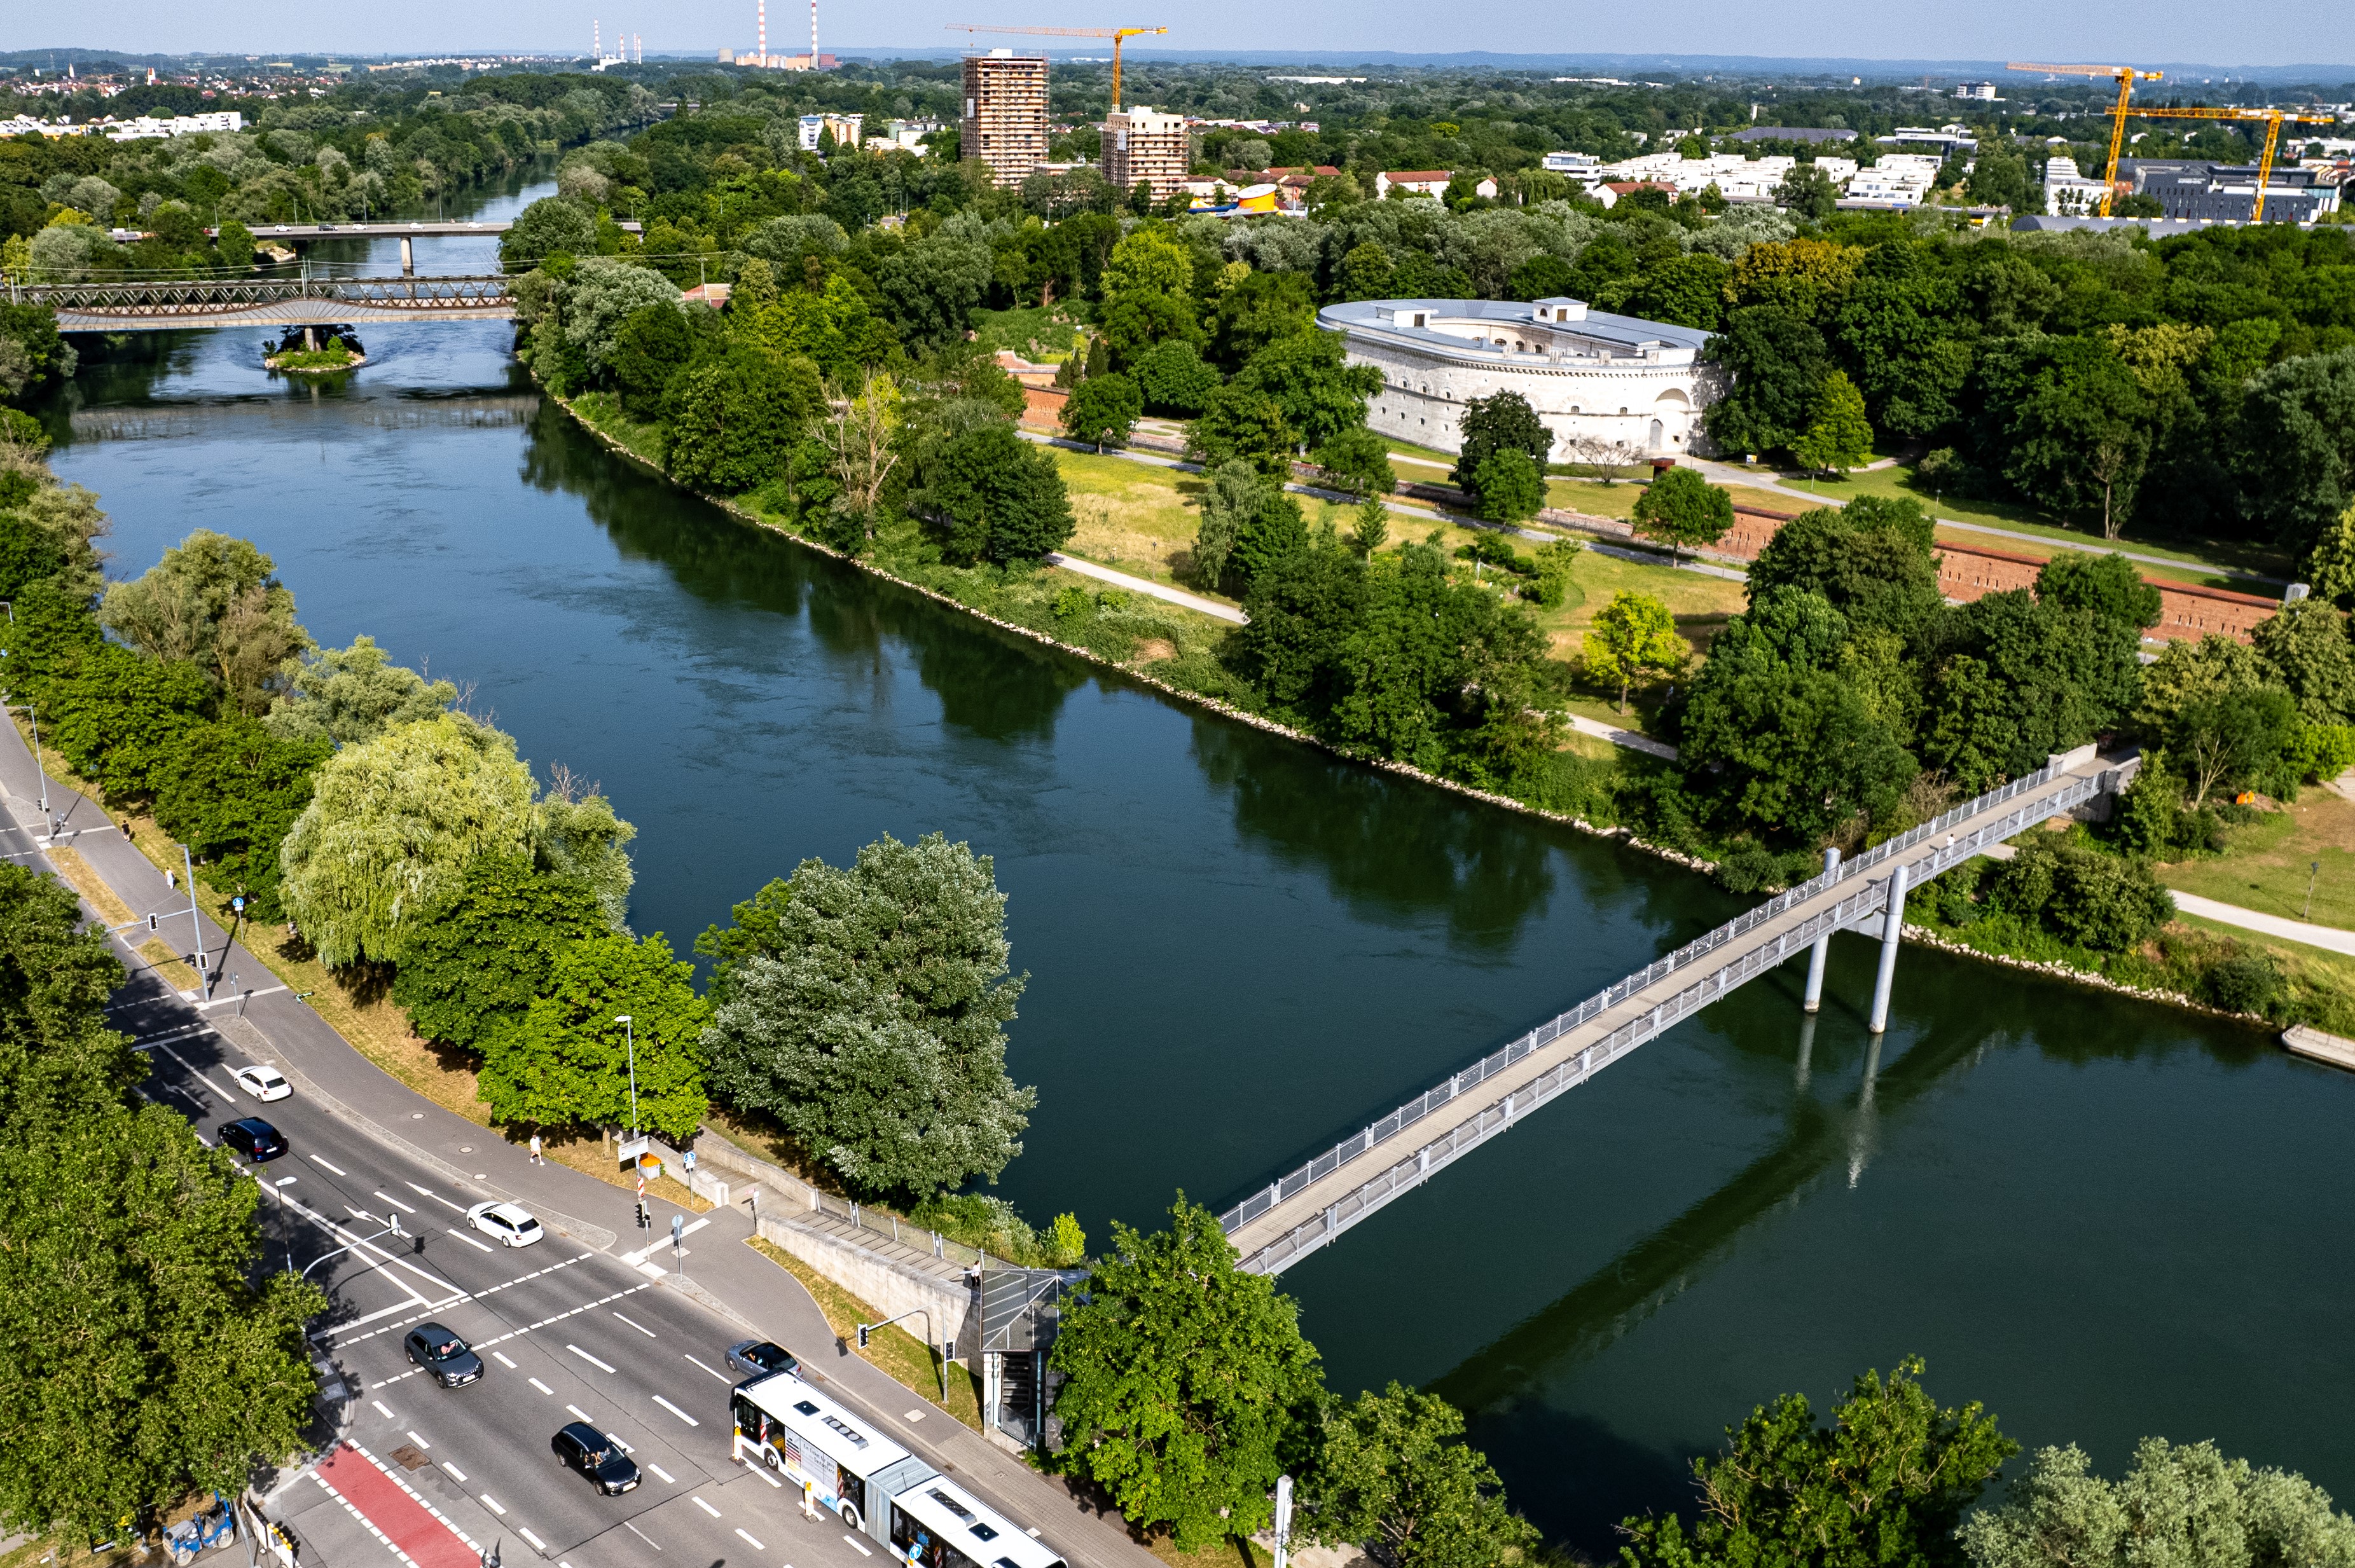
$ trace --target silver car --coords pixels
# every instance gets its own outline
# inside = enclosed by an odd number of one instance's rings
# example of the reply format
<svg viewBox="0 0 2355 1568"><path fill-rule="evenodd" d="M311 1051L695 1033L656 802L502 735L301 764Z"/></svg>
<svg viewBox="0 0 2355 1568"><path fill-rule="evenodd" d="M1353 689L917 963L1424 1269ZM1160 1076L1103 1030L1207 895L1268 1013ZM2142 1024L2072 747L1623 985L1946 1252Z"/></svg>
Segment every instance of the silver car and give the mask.
<svg viewBox="0 0 2355 1568"><path fill-rule="evenodd" d="M797 1358L783 1348L766 1340L745 1340L730 1346L726 1352L726 1359L730 1368L749 1378L782 1371L798 1375L799 1366Z"/></svg>

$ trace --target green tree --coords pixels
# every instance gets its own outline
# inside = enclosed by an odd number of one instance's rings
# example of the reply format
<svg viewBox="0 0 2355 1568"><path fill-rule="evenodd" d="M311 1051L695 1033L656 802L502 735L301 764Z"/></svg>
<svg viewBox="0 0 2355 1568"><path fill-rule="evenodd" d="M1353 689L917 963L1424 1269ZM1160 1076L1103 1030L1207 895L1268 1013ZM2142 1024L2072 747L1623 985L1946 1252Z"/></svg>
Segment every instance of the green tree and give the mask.
<svg viewBox="0 0 2355 1568"><path fill-rule="evenodd" d="M1346 363L1343 342L1337 334L1313 332L1284 336L1254 353L1233 383L1241 391L1263 394L1275 400L1293 442L1315 447L1364 428L1369 400L1383 386L1380 371L1373 367Z"/></svg>
<svg viewBox="0 0 2355 1568"><path fill-rule="evenodd" d="M1476 497L1476 476L1482 464L1496 451L1508 449L1523 452L1542 475L1552 449L1552 437L1524 397L1516 392L1507 391L1468 400L1459 421L1459 455L1450 481Z"/></svg>
<svg viewBox="0 0 2355 1568"><path fill-rule="evenodd" d="M1240 579L1247 591L1276 565L1307 548L1310 537L1298 501L1279 488L1263 485L1254 509L1240 519L1229 564L1231 572Z"/></svg>
<svg viewBox="0 0 2355 1568"><path fill-rule="evenodd" d="M1535 551L1538 588L1537 601L1541 609L1552 610L1563 607L1572 587L1572 563L1584 548L1582 541L1563 539L1550 541Z"/></svg>
<svg viewBox="0 0 2355 1568"><path fill-rule="evenodd" d="M342 749L318 771L311 801L280 846L285 907L308 942L328 965L394 962L415 919L447 895L475 855L514 855L526 849L532 825L532 782L509 737L460 714L446 713L385 731L373 740Z"/></svg>
<svg viewBox="0 0 2355 1568"><path fill-rule="evenodd" d="M1076 527L1066 488L1051 453L1022 441L1009 426L993 421L949 438L932 464L922 488L911 499L932 521L947 559L960 562L1037 560L1067 541Z"/></svg>
<svg viewBox="0 0 2355 1568"><path fill-rule="evenodd" d="M204 672L187 661L145 658L117 644L101 643L80 649L61 661L46 682L48 722L44 735L83 775L98 782L110 798L153 796L176 771L188 738L204 721L214 695Z"/></svg>
<svg viewBox="0 0 2355 1568"><path fill-rule="evenodd" d="M1676 629L1674 617L1666 605L1651 595L1622 590L1595 615L1591 630L1585 635L1582 650L1587 669L1594 678L1619 688L1618 709L1625 715L1630 688L1649 674L1668 674L1682 667L1689 654Z"/></svg>
<svg viewBox="0 0 2355 1568"><path fill-rule="evenodd" d="M780 475L788 453L823 402L819 368L806 358L782 359L759 345L739 341L682 370L669 393L662 458L667 470L685 484L734 493L756 488Z"/></svg>
<svg viewBox="0 0 2355 1568"><path fill-rule="evenodd" d="M1369 1547L1380 1561L1402 1568L1489 1568L1535 1558L1540 1541L1536 1530L1506 1508L1501 1484L1485 1456L1464 1442L1464 1416L1445 1400L1391 1382L1383 1393L1367 1392L1326 1414L1316 1459L1301 1490L1301 1517L1305 1531L1329 1547Z"/></svg>
<svg viewBox="0 0 2355 1568"><path fill-rule="evenodd" d="M1343 258L1340 272L1342 299L1359 301L1391 297L1393 281L1393 264L1388 251L1379 243L1369 241L1354 246ZM1543 296L1516 293L1514 297L1533 299Z"/></svg>
<svg viewBox="0 0 2355 1568"><path fill-rule="evenodd" d="M520 1026L534 998L546 992L558 958L569 944L611 932L593 891L576 880L545 874L527 856L485 854L468 861L458 882L415 923L401 944L391 995L420 1036L469 1051L482 1051L487 1040Z"/></svg>
<svg viewBox="0 0 2355 1568"><path fill-rule="evenodd" d="M266 711L279 672L288 659L311 646L309 637L294 621L294 596L276 579L272 560L249 542L200 528L170 550L141 578L112 586L99 613L101 624L129 644L159 659L190 661L205 668L242 712Z"/></svg>
<svg viewBox="0 0 2355 1568"><path fill-rule="evenodd" d="M1299 438L1285 421L1280 401L1266 392L1231 383L1212 395L1201 415L1188 425L1188 455L1208 467L1233 461L1243 461L1265 477L1280 483L1289 478L1291 461Z"/></svg>
<svg viewBox="0 0 2355 1568"><path fill-rule="evenodd" d="M1697 470L1677 465L1656 476L1638 498L1632 513L1635 530L1644 537L1671 544L1672 559L1680 560L1680 549L1715 544L1733 526L1734 515L1730 490L1709 483Z"/></svg>
<svg viewBox="0 0 2355 1568"><path fill-rule="evenodd" d="M311 799L314 775L331 752L324 741L282 741L255 720L239 715L189 731L180 742L178 757L155 793L155 816L158 826L187 847L197 860L198 874L219 891L248 895L248 915L258 922L284 919L278 852L281 842Z"/></svg>
<svg viewBox="0 0 2355 1568"><path fill-rule="evenodd" d="M1678 1516L1631 1518L1623 1522L1625 1568L1698 1568L1709 1564L1806 1563L1867 1568L1962 1568L1966 1560L1955 1534L1963 1516L2017 1447L1975 1401L1960 1409L1939 1409L1919 1382L1923 1361L1909 1357L1883 1381L1875 1371L1864 1373L1835 1407L1831 1426L1819 1426L1805 1395L1788 1394L1755 1409L1740 1428L1727 1428L1728 1452L1692 1465L1703 1505L1688 1534Z"/></svg>
<svg viewBox="0 0 2355 1568"><path fill-rule="evenodd" d="M1103 336L1124 364L1133 362L1154 345L1172 339L1194 340L1197 335L1193 318L1191 259L1167 229L1149 225L1135 230L1114 246L1099 280Z"/></svg>
<svg viewBox="0 0 2355 1568"><path fill-rule="evenodd" d="M431 681L406 667L394 665L371 637L362 634L346 648L316 650L304 657L261 724L272 734L289 741L324 741L341 747L370 740L391 727L434 717L459 700L457 687L446 680Z"/></svg>
<svg viewBox="0 0 2355 1568"><path fill-rule="evenodd" d="M1844 371L1833 371L1820 387L1806 429L1790 444L1794 458L1806 468L1841 474L1870 460L1873 436L1861 395Z"/></svg>
<svg viewBox="0 0 2355 1568"><path fill-rule="evenodd" d="M2211 1442L2177 1446L2155 1436L2138 1443L2131 1468L2115 1483L2093 1474L2090 1458L2075 1446L2038 1450L2026 1471L2009 1483L2001 1506L1979 1509L1962 1523L1959 1539L1974 1568L2129 1568L2158 1559L2214 1568L2259 1568L2296 1563L2302 1568L2355 1568L2355 1519L2332 1508L2329 1495L2300 1475L2224 1457Z"/></svg>
<svg viewBox="0 0 2355 1568"><path fill-rule="evenodd" d="M592 254L597 251L595 214L576 201L550 196L527 204L499 240L499 250L502 267L510 272L522 271L551 256Z"/></svg>
<svg viewBox="0 0 2355 1568"><path fill-rule="evenodd" d="M1817 221L1829 219L1836 210L1839 194L1838 187L1812 162L1796 164L1771 193L1773 201L1800 217Z"/></svg>
<svg viewBox="0 0 2355 1568"><path fill-rule="evenodd" d="M2355 501L2321 527L2305 570L2314 593L2343 608L2355 608Z"/></svg>
<svg viewBox="0 0 2355 1568"><path fill-rule="evenodd" d="M693 989L693 964L676 960L660 933L644 940L607 933L561 945L539 995L531 1000L519 1025L494 1030L480 1040L485 1059L478 1091L495 1122L560 1126L634 1125L678 1139L692 1136L709 1109L704 1083L705 1038L712 1009Z"/></svg>
<svg viewBox="0 0 2355 1568"><path fill-rule="evenodd" d="M1009 976L1004 895L995 884L993 861L936 833L908 846L888 837L866 847L847 869L812 859L735 908L732 927L708 929L696 951L719 964L712 992L718 1007L707 1040L714 1092L730 1104L771 1116L858 1192L924 1198L999 1172L1017 1154L1037 1092L1015 1085L1004 1070L1005 1033L1028 977Z"/></svg>
<svg viewBox="0 0 2355 1568"><path fill-rule="evenodd" d="M623 319L616 332L607 368L625 415L642 422L653 422L661 417L666 391L681 368L692 359L697 339L685 312L676 303L659 302L643 304Z"/></svg>
<svg viewBox="0 0 2355 1568"><path fill-rule="evenodd" d="M2330 726L2355 722L2355 645L2350 643L2347 617L2324 600L2310 598L2286 605L2254 629L2253 643L2268 678L2288 690L2297 701L2300 716L2311 725Z"/></svg>
<svg viewBox="0 0 2355 1568"><path fill-rule="evenodd" d="M103 1008L124 977L101 933L82 929L74 894L45 876L14 866L0 868L0 1134L20 1165L0 1196L0 1517L11 1530L113 1540L126 1516L146 1523L195 1489L240 1490L257 1465L277 1465L301 1446L317 1387L303 1324L327 1305L317 1290L263 1264L256 1184L242 1178L227 1152L207 1148L181 1113L134 1093L147 1065L107 1023Z"/></svg>
<svg viewBox="0 0 2355 1568"><path fill-rule="evenodd" d="M1816 592L1856 624L1881 629L1910 640L1932 627L1944 613L1934 521L1916 500L1859 496L1841 508L1817 507L1781 525L1749 568L1747 592L1752 603L1778 587Z"/></svg>
<svg viewBox="0 0 2355 1568"><path fill-rule="evenodd" d="M2057 835L2036 833L2021 837L2014 859L1996 866L1981 885L1985 901L2047 929L2072 944L2100 952L2132 952L2175 916L2173 899L2142 860L2065 841Z"/></svg>
<svg viewBox="0 0 2355 1568"><path fill-rule="evenodd" d="M2042 203L2025 160L2018 153L1989 146L1977 158L1966 187L1967 197L1976 204L2007 207L2016 213L2041 212Z"/></svg>
<svg viewBox="0 0 2355 1568"><path fill-rule="evenodd" d="M935 346L959 338L969 327L971 311L986 294L994 273L994 259L987 245L937 235L912 244L882 263L879 277L880 291L894 323L911 344Z"/></svg>
<svg viewBox="0 0 2355 1568"><path fill-rule="evenodd" d="M1361 424L1336 434L1316 448L1312 457L1327 485L1360 497L1383 497L1394 493L1397 482L1387 445L1380 436Z"/></svg>
<svg viewBox="0 0 2355 1568"><path fill-rule="evenodd" d="M1534 516L1543 506L1546 498L1544 475L1523 450L1508 447L1492 452L1481 464L1473 477L1479 515L1487 522L1518 523Z"/></svg>
<svg viewBox="0 0 2355 1568"><path fill-rule="evenodd" d="M1706 352L1732 378L1732 386L1702 414L1706 432L1721 450L1760 454L1788 450L1806 430L1822 385L1833 367L1824 336L1806 313L1782 304L1745 305L1728 315L1725 330L1710 339Z"/></svg>
<svg viewBox="0 0 2355 1568"><path fill-rule="evenodd" d="M1200 518L1190 557L1194 577L1199 585L1216 592L1227 581L1235 546L1246 523L1255 517L1272 489L1248 463L1231 459L1208 468L1199 506Z"/></svg>
<svg viewBox="0 0 2355 1568"><path fill-rule="evenodd" d="M1380 497L1369 496L1359 505L1348 541L1352 550L1361 558L1369 558L1380 549L1388 536L1389 504Z"/></svg>
<svg viewBox="0 0 2355 1568"><path fill-rule="evenodd" d="M1135 360L1131 368L1146 409L1156 413L1188 418L1199 415L1221 384L1218 371L1202 359L1194 344L1184 338L1168 338L1156 344Z"/></svg>
<svg viewBox="0 0 2355 1568"><path fill-rule="evenodd" d="M2268 686L2200 699L2176 710L2164 734L2168 752L2184 769L2192 785L2191 805L2197 810L2216 787L2264 789L2277 795L2289 794L2296 777L2285 777L2282 765L2298 739L2296 701L2283 688Z"/></svg>
<svg viewBox="0 0 2355 1568"><path fill-rule="evenodd" d="M1725 294L1732 275L1732 267L1717 256L1699 251L1664 259L1644 269L1623 305L1628 313L1646 318L1713 332L1720 325L1723 314Z"/></svg>
<svg viewBox="0 0 2355 1568"><path fill-rule="evenodd" d="M1299 1332L1296 1306L1266 1277L1242 1272L1216 1217L1179 1195L1167 1229L1146 1236L1114 1221L1113 1244L1064 1313L1050 1362L1063 1380L1055 1406L1068 1435L1062 1463L1079 1477L1103 1487L1133 1526L1169 1526L1182 1552L1264 1529L1272 1512L1270 1496L1294 1429L1314 1411L1322 1391L1316 1353Z"/></svg>
<svg viewBox="0 0 2355 1568"><path fill-rule="evenodd" d="M1302 540L1252 574L1244 606L1248 621L1234 635L1233 654L1277 713L1312 726L1319 724L1335 699L1341 649L1362 618L1365 595L1365 571L1360 556L1327 535L1311 543L1303 534Z"/></svg>
<svg viewBox="0 0 2355 1568"><path fill-rule="evenodd" d="M1143 403L1135 382L1127 375L1113 372L1088 378L1071 391L1061 412L1062 428L1074 440L1093 443L1100 453L1105 443L1124 444L1143 411Z"/></svg>
<svg viewBox="0 0 2355 1568"><path fill-rule="evenodd" d="M2129 517L2151 452L2152 417L2151 400L2107 338L2058 337L2032 332L1998 345L1983 357L1984 422L1995 432L2004 476L2020 494L2058 511L2100 525L2105 539L2116 539Z"/></svg>
<svg viewBox="0 0 2355 1568"><path fill-rule="evenodd" d="M1295 272L1253 272L1220 294L1209 314L1209 358L1218 368L1234 374L1273 345L1288 338L1313 334L1316 305L1308 278ZM1331 340L1331 334L1315 336Z"/></svg>

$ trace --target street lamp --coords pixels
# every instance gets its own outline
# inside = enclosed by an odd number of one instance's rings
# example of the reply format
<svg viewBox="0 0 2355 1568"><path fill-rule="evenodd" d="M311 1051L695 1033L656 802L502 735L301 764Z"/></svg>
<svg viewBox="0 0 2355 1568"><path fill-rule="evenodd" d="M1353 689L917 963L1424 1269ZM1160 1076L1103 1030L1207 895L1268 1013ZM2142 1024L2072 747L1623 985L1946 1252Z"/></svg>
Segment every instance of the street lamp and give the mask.
<svg viewBox="0 0 2355 1568"><path fill-rule="evenodd" d="M2317 880L2322 863L2318 859L2310 863L2309 885L2302 918L2310 922L2311 916L2311 903Z"/></svg>
<svg viewBox="0 0 2355 1568"><path fill-rule="evenodd" d="M634 1140L639 1135L637 1098L634 1078L634 1024L633 1015L616 1015L614 1021L623 1022L625 1029L625 1044L628 1053L629 1074L632 1109L632 1136Z"/></svg>

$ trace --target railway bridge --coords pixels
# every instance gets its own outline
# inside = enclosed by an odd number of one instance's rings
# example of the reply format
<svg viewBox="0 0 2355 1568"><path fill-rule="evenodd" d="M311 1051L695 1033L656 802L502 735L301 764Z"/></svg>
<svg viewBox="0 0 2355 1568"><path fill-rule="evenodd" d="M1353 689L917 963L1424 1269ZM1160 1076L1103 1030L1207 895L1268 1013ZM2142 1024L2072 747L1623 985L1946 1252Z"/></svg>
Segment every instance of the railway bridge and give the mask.
<svg viewBox="0 0 2355 1568"><path fill-rule="evenodd" d="M495 274L353 278L253 276L232 279L110 281L9 286L9 303L47 304L54 310L59 331L147 332L226 326L277 327L402 322L506 320L515 315L508 276Z"/></svg>
<svg viewBox="0 0 2355 1568"><path fill-rule="evenodd" d="M1626 1056L1678 1022L1804 951L1811 954L1805 1005L1813 1013L1819 1002L1828 940L1837 931L1856 931L1877 937L1881 948L1870 1025L1876 1036L1884 1030L1907 891L2047 818L2087 811L2127 784L2140 759L2105 761L2088 746L2050 759L2047 765L1847 861L1829 850L1823 873L1668 955L1423 1092L1243 1200L1220 1218L1243 1269L1278 1274L1546 1104Z"/></svg>

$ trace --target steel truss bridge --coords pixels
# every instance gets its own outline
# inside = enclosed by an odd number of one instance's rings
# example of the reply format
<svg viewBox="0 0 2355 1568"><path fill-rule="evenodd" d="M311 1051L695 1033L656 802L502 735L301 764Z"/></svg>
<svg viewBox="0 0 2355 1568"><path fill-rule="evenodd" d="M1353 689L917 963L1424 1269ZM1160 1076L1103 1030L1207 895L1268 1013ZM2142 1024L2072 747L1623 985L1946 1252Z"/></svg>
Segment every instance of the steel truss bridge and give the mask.
<svg viewBox="0 0 2355 1568"><path fill-rule="evenodd" d="M1811 953L1807 1006L1811 1013L1819 996L1825 948L1835 931L1858 931L1879 938L1882 949L1870 1027L1883 1030L1906 891L2047 818L2082 811L2126 786L2139 766L2138 757L2106 763L2089 746L2051 759L2046 767L1959 806L1793 889L1631 975L1403 1104L1250 1196L1220 1217L1243 1269L1273 1275L1334 1241L1344 1232L1685 1019L1803 952Z"/></svg>
<svg viewBox="0 0 2355 1568"><path fill-rule="evenodd" d="M10 303L49 305L60 332L148 332L225 326L280 327L398 322L508 320L515 315L509 278L504 275L351 278L247 278L176 281L113 281L10 286Z"/></svg>

